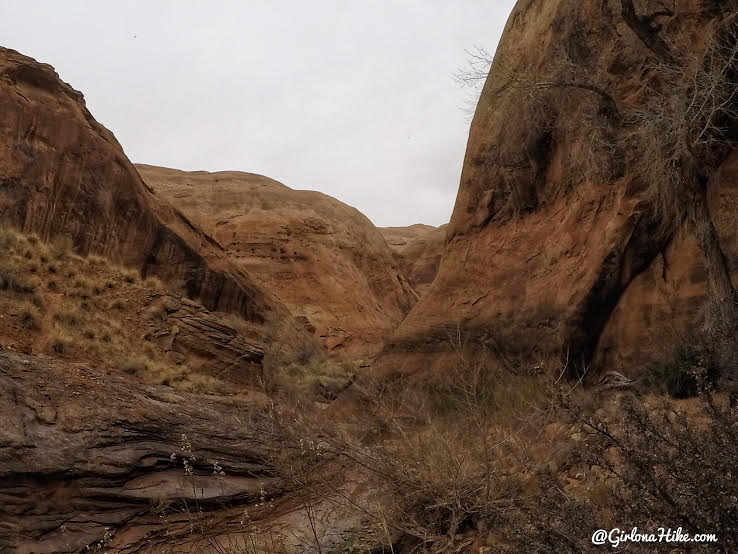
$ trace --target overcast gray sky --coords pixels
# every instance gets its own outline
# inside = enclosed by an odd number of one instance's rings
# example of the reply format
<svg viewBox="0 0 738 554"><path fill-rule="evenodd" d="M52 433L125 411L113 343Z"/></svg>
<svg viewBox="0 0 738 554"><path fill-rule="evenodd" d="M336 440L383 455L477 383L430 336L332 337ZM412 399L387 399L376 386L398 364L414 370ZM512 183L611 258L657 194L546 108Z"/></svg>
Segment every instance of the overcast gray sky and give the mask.
<svg viewBox="0 0 738 554"><path fill-rule="evenodd" d="M454 83L453 72L466 61L464 50L479 45L493 51L515 0L125 0L1 0L0 5L0 43L54 66L63 79L84 93L92 114L114 132L132 161L191 170L241 170L267 175L294 188L319 190L361 210L378 226L446 223L453 208L467 137L469 119L460 109L469 93Z"/></svg>

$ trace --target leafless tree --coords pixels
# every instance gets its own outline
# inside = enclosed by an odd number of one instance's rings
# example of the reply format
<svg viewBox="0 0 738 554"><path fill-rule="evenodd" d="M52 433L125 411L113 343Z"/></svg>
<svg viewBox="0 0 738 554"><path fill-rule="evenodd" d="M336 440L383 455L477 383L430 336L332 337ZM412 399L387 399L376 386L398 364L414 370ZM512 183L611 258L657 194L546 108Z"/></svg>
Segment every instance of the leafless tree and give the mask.
<svg viewBox="0 0 738 554"><path fill-rule="evenodd" d="M464 106L459 107L467 116L470 120L473 115L483 87L490 71L494 56L494 54L481 46L475 45L474 47L465 51L467 57L465 66L461 67L454 73L453 77L455 81L461 88L468 89L470 92Z"/></svg>
<svg viewBox="0 0 738 554"><path fill-rule="evenodd" d="M656 211L663 230L669 233L686 220L692 229L703 257L713 311L712 329L715 341L733 343L735 339L737 301L736 292L731 280L730 265L721 247L718 233L708 205L708 188L717 170L732 150L736 141L734 126L738 118L738 16L733 2L731 11L719 15L712 23L712 29L704 48L698 51L691 45L684 47L675 46L661 36L657 18L672 16L670 10L664 9L647 16L638 15L632 0L621 0L622 14L625 21L652 54L645 90L636 106L625 114L620 136L623 150L632 169L646 182L648 195Z"/></svg>

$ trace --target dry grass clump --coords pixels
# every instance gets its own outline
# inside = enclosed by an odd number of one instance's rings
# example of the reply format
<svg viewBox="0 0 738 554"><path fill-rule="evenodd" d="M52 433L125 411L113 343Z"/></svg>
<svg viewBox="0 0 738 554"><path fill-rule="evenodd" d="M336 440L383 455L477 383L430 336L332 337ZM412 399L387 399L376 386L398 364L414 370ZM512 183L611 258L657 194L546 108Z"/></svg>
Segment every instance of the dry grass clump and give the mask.
<svg viewBox="0 0 738 554"><path fill-rule="evenodd" d="M40 330L46 306L39 275L40 270L39 259L36 250L39 244L36 238L29 239L14 230L6 229L0 229L0 247L5 249L2 255L0 265L0 293L4 293L0 302L0 310L14 317L20 329L34 333Z"/></svg>
<svg viewBox="0 0 738 554"><path fill-rule="evenodd" d="M166 289L165 285L159 278L152 276L147 276L143 283L146 287L152 290L162 291Z"/></svg>
<svg viewBox="0 0 738 554"><path fill-rule="evenodd" d="M74 329L80 327L86 318L79 308L79 306L69 302L64 302L58 311L53 315L53 320L65 328L70 329Z"/></svg>
<svg viewBox="0 0 738 554"><path fill-rule="evenodd" d="M19 308L18 316L23 327L24 328L31 331L37 331L41 329L41 314L39 308L30 302L23 301Z"/></svg>
<svg viewBox="0 0 738 554"><path fill-rule="evenodd" d="M109 309L114 310L120 311L124 311L126 309L126 305L124 301L123 300L118 298L118 299L113 300L109 305Z"/></svg>
<svg viewBox="0 0 738 554"><path fill-rule="evenodd" d="M186 365L174 365L152 360L146 357L137 357L123 360L120 365L120 369L127 374L134 375L155 383L171 386L188 392L211 393L224 393L227 389L223 382L206 375L196 373Z"/></svg>
<svg viewBox="0 0 738 554"><path fill-rule="evenodd" d="M327 359L316 355L304 363L292 362L269 374L268 378L267 387L271 394L291 396L297 394L307 394L319 401L332 401L353 382L359 368L360 363Z"/></svg>
<svg viewBox="0 0 738 554"><path fill-rule="evenodd" d="M122 269L120 272L121 277L125 283L132 284L137 283L140 279L140 275L138 271L127 269Z"/></svg>
<svg viewBox="0 0 738 554"><path fill-rule="evenodd" d="M107 267L111 264L108 259L98 255L90 254L86 258L88 264L93 267L99 268L103 268Z"/></svg>
<svg viewBox="0 0 738 554"><path fill-rule="evenodd" d="M39 350L76 361L89 361L124 370L153 382L170 385L184 390L203 392L224 392L224 385L216 379L198 373L191 368L170 362L161 348L142 339L146 323L165 324L166 313L153 317L141 316L166 287L158 278L150 277L142 281L137 271L116 266L101 256L93 255L82 258L74 253L71 239L62 237L49 244L42 241L35 235L25 235L13 229L0 227L0 313L14 314L12 318L0 320L0 339L21 342L18 346L25 351ZM134 367L125 360L144 359L142 367Z"/></svg>
<svg viewBox="0 0 738 554"><path fill-rule="evenodd" d="M6 260L4 268L0 268L0 290L14 292L22 294L31 293L35 291L37 287L37 282L30 280L21 274L22 269L18 265L14 264L14 260Z"/></svg>
<svg viewBox="0 0 738 554"><path fill-rule="evenodd" d="M56 328L53 332L49 345L51 352L58 354L65 354L70 350L74 342L73 337L68 333L62 329Z"/></svg>

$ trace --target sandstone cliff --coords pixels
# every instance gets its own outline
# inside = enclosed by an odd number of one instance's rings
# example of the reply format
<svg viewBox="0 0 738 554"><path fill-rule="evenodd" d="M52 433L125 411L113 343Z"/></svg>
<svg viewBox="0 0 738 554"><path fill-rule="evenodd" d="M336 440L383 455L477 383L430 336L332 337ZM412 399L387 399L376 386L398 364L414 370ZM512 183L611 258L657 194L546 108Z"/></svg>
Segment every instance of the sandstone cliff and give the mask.
<svg viewBox="0 0 738 554"><path fill-rule="evenodd" d="M607 1L520 0L510 16L473 119L457 199L447 234L447 246L435 281L396 332L376 367L381 371L441 368L449 363L451 337L459 337L500 361L555 366L561 361L577 368L611 366L629 372L674 348L693 331L706 288L702 261L688 225L668 236L657 232L643 193L650 178L613 153L615 118L650 95L647 82L655 57L641 36L660 33L674 44L699 45L722 12L706 3L682 2L662 13L647 1L629 25L625 20L627 2ZM711 182L712 208L726 255L736 260L736 164L734 154Z"/></svg>
<svg viewBox="0 0 738 554"><path fill-rule="evenodd" d="M86 108L82 94L60 80L52 67L5 48L0 48L0 170L0 222L16 226L24 231L37 233L42 239L64 235L72 238L77 252L101 254L117 263L138 269L145 275L155 275L182 289L192 298L200 298L206 308L237 313L246 319L258 323L273 315L279 319L287 314L277 301L259 289L245 272L231 263L225 251L210 237L173 209L157 199L145 185L112 134L95 120Z"/></svg>
<svg viewBox="0 0 738 554"><path fill-rule="evenodd" d="M397 266L383 237L367 218L353 208L319 192L294 190L278 182L262 176L238 172L186 172L137 164L138 172L155 193L179 209L190 221L218 243L237 266L255 279L261 288L270 292L289 308L322 343L328 350L345 358L356 358L373 355L415 302L415 295L402 272Z"/></svg>
<svg viewBox="0 0 738 554"><path fill-rule="evenodd" d="M443 251L447 225L436 227L420 224L416 224L406 227L395 227L379 228L393 252L394 257L402 272L407 278L414 290L420 295L424 293L433 281L437 273Z"/></svg>

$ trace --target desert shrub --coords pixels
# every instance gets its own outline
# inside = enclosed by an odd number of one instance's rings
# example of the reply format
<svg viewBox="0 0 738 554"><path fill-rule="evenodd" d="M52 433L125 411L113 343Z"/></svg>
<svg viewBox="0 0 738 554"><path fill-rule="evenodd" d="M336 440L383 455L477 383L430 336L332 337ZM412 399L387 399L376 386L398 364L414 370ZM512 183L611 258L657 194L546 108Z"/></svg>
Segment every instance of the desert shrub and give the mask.
<svg viewBox="0 0 738 554"><path fill-rule="evenodd" d="M329 359L315 355L302 364L296 359L270 374L268 385L272 395L281 395L308 394L315 400L328 402L333 400L354 381L358 368L358 362L352 362Z"/></svg>
<svg viewBox="0 0 738 554"><path fill-rule="evenodd" d="M302 429L298 428L283 443L320 445L319 452L325 457L341 457L368 473L368 481L376 491L357 506L358 511L384 530L387 547L404 552L455 551L459 536L479 535L479 528L510 527L509 518L519 516L527 498L525 490L532 461L529 447L545 418L548 398L543 377L522 378L502 368L463 361L448 370L447 378L425 387L401 378L388 383L360 377L349 391L355 405L348 426L316 427L303 403L290 413L285 427L292 428L297 420L307 421ZM305 462L305 454L294 454L301 463ZM336 489L336 482L326 482L325 486ZM315 467L305 467L303 473L313 472Z"/></svg>
<svg viewBox="0 0 738 554"><path fill-rule="evenodd" d="M543 405L548 397L547 382L536 375L511 372L503 368L491 368L483 363L476 362L446 372L439 380L431 381L419 386L426 396L428 407L435 416L451 421L455 421L466 416L470 412L476 412L474 416L487 418L504 417L521 409L526 410Z"/></svg>
<svg viewBox="0 0 738 554"><path fill-rule="evenodd" d="M574 420L586 430L587 438L579 444L575 453L585 468L603 468L612 480L607 504L599 507L602 513L615 514L618 526L624 529L648 525L654 529L661 527L675 529L682 527L689 534L714 533L719 542L690 546L693 552L736 551L738 546L738 474L735 470L735 461L738 457L738 413L729 406L726 399L717 399L703 389L698 399L679 404L669 399L648 402L632 395L623 397L614 413L586 416L575 410ZM653 551L653 544L629 545L633 551ZM571 532L571 525L561 525L560 532Z"/></svg>
<svg viewBox="0 0 738 554"><path fill-rule="evenodd" d="M703 375L712 382L716 378L717 372L704 348L693 344L688 344L679 348L668 359L650 365L639 379L639 385L642 390L669 395L673 398L683 399L698 396L698 376Z"/></svg>

